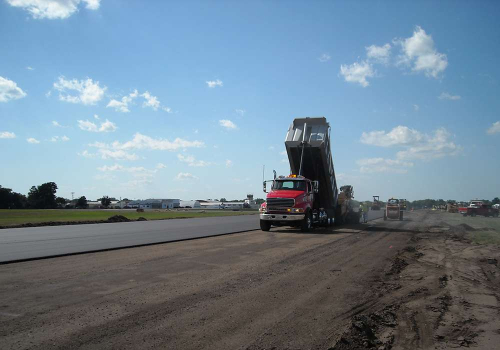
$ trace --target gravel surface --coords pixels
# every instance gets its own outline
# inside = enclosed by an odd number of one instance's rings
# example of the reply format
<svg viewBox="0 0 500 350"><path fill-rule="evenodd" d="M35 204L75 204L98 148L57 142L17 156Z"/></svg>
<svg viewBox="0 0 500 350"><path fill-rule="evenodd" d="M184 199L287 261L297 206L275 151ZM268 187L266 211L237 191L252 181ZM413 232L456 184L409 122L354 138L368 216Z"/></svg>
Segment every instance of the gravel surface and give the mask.
<svg viewBox="0 0 500 350"><path fill-rule="evenodd" d="M317 230L307 235L294 230L272 228L271 232L257 231L191 241L58 258L0 266L0 336L2 349L128 349L147 348L176 349L349 349L370 348L381 349L450 348L474 346L480 349L494 349L499 340L498 301L499 280L498 271L499 249L495 246L472 245L464 228L446 224L446 213L422 211L406 214L403 222L377 220L369 224Z"/></svg>

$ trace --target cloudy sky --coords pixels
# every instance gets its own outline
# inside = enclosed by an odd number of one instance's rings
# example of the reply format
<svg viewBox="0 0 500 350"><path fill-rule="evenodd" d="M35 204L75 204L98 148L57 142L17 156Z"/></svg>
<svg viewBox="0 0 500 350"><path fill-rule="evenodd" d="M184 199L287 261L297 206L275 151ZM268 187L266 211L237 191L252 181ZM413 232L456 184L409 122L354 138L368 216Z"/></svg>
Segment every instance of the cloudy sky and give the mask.
<svg viewBox="0 0 500 350"><path fill-rule="evenodd" d="M273 168L280 174L289 173L283 142L289 125L295 117L324 116L330 121L335 168L340 183L354 185L356 198L363 200L375 195L413 199L430 198L458 199L489 198L500 195L500 67L497 62L500 54L499 3L450 1L432 2L300 2L296 1L196 2L97 0L0 0L0 147L2 163L0 185L25 194L34 185L49 181L57 182L60 196L84 195L92 200L103 195L133 198L244 198L248 192L262 198L262 165L266 166L266 178L271 178Z"/></svg>

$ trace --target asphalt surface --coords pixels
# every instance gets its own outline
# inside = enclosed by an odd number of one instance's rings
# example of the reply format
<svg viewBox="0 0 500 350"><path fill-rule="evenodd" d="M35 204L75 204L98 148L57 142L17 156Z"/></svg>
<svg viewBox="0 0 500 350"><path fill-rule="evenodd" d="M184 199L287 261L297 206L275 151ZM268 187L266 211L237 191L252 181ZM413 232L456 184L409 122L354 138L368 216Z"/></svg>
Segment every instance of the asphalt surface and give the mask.
<svg viewBox="0 0 500 350"><path fill-rule="evenodd" d="M40 227L7 229L0 230L0 263L4 263L72 254L129 247L205 237L252 230L259 228L259 220L257 215L233 216L205 218L164 220L118 223L113 223Z"/></svg>

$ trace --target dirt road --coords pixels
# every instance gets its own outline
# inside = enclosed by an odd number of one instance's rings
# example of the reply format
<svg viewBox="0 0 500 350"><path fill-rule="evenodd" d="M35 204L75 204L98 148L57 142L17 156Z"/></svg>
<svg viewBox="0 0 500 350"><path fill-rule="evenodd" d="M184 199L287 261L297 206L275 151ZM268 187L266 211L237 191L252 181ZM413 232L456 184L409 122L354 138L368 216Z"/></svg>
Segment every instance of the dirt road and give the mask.
<svg viewBox="0 0 500 350"><path fill-rule="evenodd" d="M373 347L378 349L451 348L474 345L484 350L500 342L498 314L499 280L497 262L500 256L496 247L471 245L466 236L468 227L447 225L445 213L427 212L407 213L403 222L378 220L369 224L331 230L322 229L306 235L294 230L258 231L192 241L59 258L0 266L0 341L2 349L85 348L89 349L130 348L194 349L350 349Z"/></svg>

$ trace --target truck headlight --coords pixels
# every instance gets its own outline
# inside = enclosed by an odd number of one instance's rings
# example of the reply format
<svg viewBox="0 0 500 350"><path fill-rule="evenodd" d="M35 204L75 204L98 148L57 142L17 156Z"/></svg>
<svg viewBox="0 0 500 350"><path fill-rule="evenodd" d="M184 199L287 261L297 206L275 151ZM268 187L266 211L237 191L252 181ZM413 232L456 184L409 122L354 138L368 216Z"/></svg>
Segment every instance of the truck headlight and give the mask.
<svg viewBox="0 0 500 350"><path fill-rule="evenodd" d="M291 212L292 211L294 213L302 213L305 211L301 208L292 208Z"/></svg>

